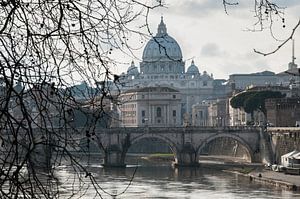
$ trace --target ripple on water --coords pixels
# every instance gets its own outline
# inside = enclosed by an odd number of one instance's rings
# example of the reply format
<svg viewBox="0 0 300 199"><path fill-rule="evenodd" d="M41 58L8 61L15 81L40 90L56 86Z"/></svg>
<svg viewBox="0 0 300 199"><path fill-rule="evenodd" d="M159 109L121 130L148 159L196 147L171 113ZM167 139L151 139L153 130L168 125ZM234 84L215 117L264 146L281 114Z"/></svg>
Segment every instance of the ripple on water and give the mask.
<svg viewBox="0 0 300 199"><path fill-rule="evenodd" d="M251 182L247 179L230 174L211 169L200 168L192 169L174 169L170 167L139 167L132 182L127 191L118 198L126 199L143 198L179 199L220 198L229 199L233 198L237 199L254 198L292 198L290 199L300 198L300 194L287 191L279 190L269 186L266 186ZM89 166L93 175L101 187L109 193L118 194L125 190L129 183L135 168L136 167L129 167L121 169L107 169L96 166L92 167L90 164ZM90 182L89 178L83 178L81 182L74 181L74 171L66 166L57 171L57 175L62 182L61 186L62 190L61 195L61 199L68 195L72 192L76 192L75 199L82 195L84 199L94 198L96 193ZM104 193L98 189L104 199L111 199L112 197Z"/></svg>

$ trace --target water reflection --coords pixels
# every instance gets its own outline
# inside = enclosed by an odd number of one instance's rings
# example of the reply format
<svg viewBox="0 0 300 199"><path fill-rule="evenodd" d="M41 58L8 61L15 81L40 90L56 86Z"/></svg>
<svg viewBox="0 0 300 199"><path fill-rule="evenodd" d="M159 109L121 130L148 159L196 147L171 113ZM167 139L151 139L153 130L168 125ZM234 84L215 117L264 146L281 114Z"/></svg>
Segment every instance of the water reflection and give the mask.
<svg viewBox="0 0 300 199"><path fill-rule="evenodd" d="M193 199L204 198L299 198L300 195L292 192L279 190L272 187L264 186L251 182L247 179L239 176L223 172L210 168L183 168L175 169L169 166L140 166L136 173L133 182L125 193L115 198L166 198L170 199L175 198ZM97 164L91 164L87 166L95 177L101 188L111 194L118 194L125 190L134 172L135 167L119 169L115 168L114 169L102 168ZM69 167L62 167L57 170L57 175L60 179L62 191L60 197L63 198L70 195L71 191L75 193L74 198L81 196L84 198L98 198L89 178L85 178L83 173L83 181L78 181L74 176L74 171ZM103 198L113 198L100 190L99 190Z"/></svg>
<svg viewBox="0 0 300 199"><path fill-rule="evenodd" d="M84 168L91 172L91 177L68 164L68 162L62 163L62 166L55 168L55 176L59 182L58 187L59 189L58 198L82 198L86 199L95 198L101 198L109 199L113 198L111 195L120 195L115 198L129 199L142 198L153 198L176 199L181 198L185 199L214 198L235 198L239 199L250 198L300 198L300 194L273 188L270 186L263 186L254 182L250 182L249 179L232 174L223 172L219 169L215 168L207 168L203 167L197 168L174 168L170 166L172 162L155 162L149 163L148 161L138 160L135 158L127 168L104 168L100 166L101 160L98 155L91 157L82 157L80 161ZM130 185L131 179L135 171L137 164L138 166L134 178ZM124 194L121 193L126 190ZM129 188L126 187L130 184Z"/></svg>

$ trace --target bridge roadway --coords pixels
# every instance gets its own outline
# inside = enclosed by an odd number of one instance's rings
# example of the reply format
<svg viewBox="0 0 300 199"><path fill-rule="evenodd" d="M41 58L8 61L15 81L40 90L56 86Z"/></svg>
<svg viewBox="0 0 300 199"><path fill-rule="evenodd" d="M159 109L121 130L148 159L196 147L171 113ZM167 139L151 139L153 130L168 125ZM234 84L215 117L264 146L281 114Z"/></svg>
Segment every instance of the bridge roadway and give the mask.
<svg viewBox="0 0 300 199"><path fill-rule="evenodd" d="M175 165L180 166L197 166L199 161L199 156L202 150L214 140L218 138L229 138L235 140L239 144L245 147L247 151L245 155L249 158L251 162L270 162L272 155L268 149L270 148L267 139L264 139L266 135L262 128L256 127L144 127L146 128L134 127L130 128L120 127L119 128L95 129L93 136L99 147L103 150L105 155L104 162L104 166L124 166L126 154L129 147L143 139L150 138L156 138L162 140L168 144L172 150L175 158Z"/></svg>

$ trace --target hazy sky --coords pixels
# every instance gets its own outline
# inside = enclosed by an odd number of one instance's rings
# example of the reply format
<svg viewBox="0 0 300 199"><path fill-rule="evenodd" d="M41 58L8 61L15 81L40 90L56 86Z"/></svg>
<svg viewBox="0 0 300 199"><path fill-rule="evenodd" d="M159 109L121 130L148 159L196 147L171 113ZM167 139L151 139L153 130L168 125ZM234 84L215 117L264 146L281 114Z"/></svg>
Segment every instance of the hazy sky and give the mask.
<svg viewBox="0 0 300 199"><path fill-rule="evenodd" d="M149 20L151 31L155 33L160 20L160 16L163 15L169 35L176 39L180 46L183 54L183 58L186 62L186 70L193 58L201 73L205 70L209 73L213 73L215 78L223 78L227 79L230 74L237 73L249 73L270 70L277 73L287 69L287 65L291 60L291 41L275 54L265 57L252 52L254 48L265 52L271 51L280 44L272 38L268 29L263 32L251 32L245 30L252 29L256 20L254 17L254 0L240 0L240 5L228 8L228 16L224 11L221 0L164 0L168 8L161 8L151 12ZM282 28L282 24L281 19L275 17L274 34L278 39L285 39L290 33L300 17L300 0L276 0L279 4L286 7L285 12L286 27ZM298 58L296 62L300 67L300 26L295 35L295 56ZM140 58L142 57L143 48L135 52L136 56ZM122 72L127 71L127 66L120 66L117 71ZM132 58L123 57L124 60L130 62ZM141 61L136 59L135 61L137 65Z"/></svg>

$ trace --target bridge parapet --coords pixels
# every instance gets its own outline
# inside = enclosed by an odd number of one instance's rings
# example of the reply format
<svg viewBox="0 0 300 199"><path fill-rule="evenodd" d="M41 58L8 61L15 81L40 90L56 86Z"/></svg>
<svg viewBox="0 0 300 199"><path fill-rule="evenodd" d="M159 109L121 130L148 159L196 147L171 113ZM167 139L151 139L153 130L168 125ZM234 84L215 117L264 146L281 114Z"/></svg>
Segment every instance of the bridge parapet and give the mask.
<svg viewBox="0 0 300 199"><path fill-rule="evenodd" d="M242 127L238 126L218 127L194 127L191 126L187 127L127 127L109 128L95 129L95 130L98 134L115 133L121 134L124 133L137 133L141 134L146 133L183 133L181 132L188 133L190 132L195 133L214 133L218 132L227 133L233 132L246 133L256 133L260 131L262 129L259 127L253 127L249 126Z"/></svg>
<svg viewBox="0 0 300 199"><path fill-rule="evenodd" d="M292 132L296 132L300 133L300 127L268 127L267 130L267 132L272 133L277 133L275 132L282 133Z"/></svg>

